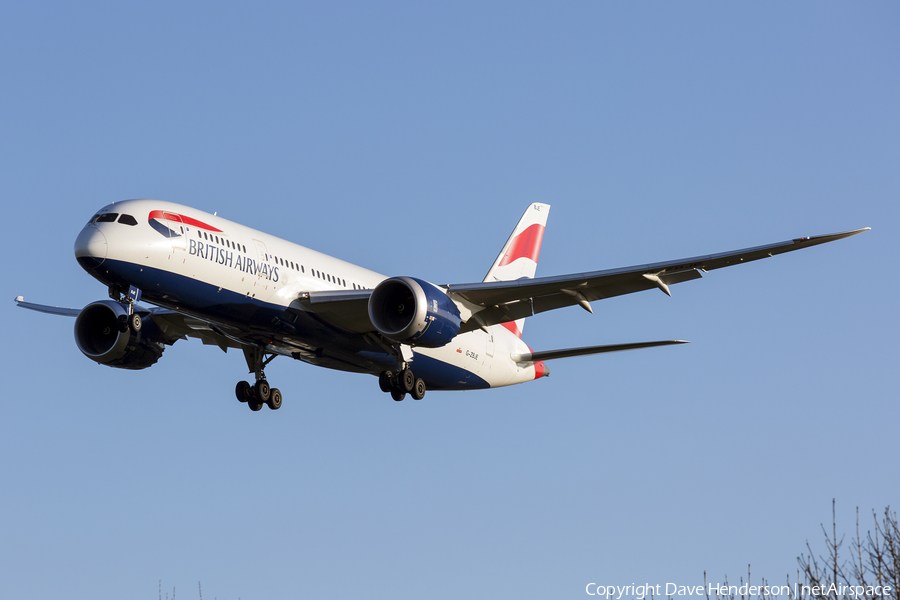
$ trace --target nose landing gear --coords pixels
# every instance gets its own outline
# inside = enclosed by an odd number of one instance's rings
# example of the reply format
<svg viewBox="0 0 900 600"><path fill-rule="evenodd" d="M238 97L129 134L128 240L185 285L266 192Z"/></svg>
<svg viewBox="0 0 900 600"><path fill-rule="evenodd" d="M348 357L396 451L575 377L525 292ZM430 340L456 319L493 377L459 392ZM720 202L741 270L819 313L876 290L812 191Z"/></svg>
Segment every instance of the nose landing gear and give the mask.
<svg viewBox="0 0 900 600"><path fill-rule="evenodd" d="M117 327L119 331L123 333L130 330L136 333L140 331L143 323L140 315L134 312L134 304L140 300L142 293L140 289L131 285L127 294L115 286L109 286L109 298L126 305L127 314L119 316L117 320Z"/></svg>

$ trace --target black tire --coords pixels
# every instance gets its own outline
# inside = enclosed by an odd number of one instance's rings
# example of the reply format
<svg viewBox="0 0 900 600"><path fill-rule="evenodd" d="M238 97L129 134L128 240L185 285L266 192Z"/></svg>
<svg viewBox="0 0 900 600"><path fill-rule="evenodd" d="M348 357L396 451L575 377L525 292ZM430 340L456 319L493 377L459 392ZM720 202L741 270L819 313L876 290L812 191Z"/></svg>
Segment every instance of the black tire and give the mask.
<svg viewBox="0 0 900 600"><path fill-rule="evenodd" d="M248 402L248 405L251 411L259 411L263 408L263 403L259 402L256 402L252 400Z"/></svg>
<svg viewBox="0 0 900 600"><path fill-rule="evenodd" d="M382 372L379 376L379 386L382 392L387 393L391 391L392 387L392 383L393 373L389 370Z"/></svg>
<svg viewBox="0 0 900 600"><path fill-rule="evenodd" d="M270 392L270 398L266 403L271 410L278 410L282 405L282 396L280 390L277 388L272 388Z"/></svg>
<svg viewBox="0 0 900 600"><path fill-rule="evenodd" d="M128 322L129 326L132 331L137 332L141 330L142 325L142 321L141 317L137 313L133 313L129 318Z"/></svg>
<svg viewBox="0 0 900 600"><path fill-rule="evenodd" d="M251 387L249 383L245 381L239 381L235 388L235 394L237 398L240 402L244 403L248 402L251 398Z"/></svg>
<svg viewBox="0 0 900 600"><path fill-rule="evenodd" d="M119 315L117 318L117 327L119 331L123 333L127 331L129 326L128 323L128 315Z"/></svg>
<svg viewBox="0 0 900 600"><path fill-rule="evenodd" d="M391 390L390 394L394 401L401 401L405 399L406 394L403 392L396 390Z"/></svg>
<svg viewBox="0 0 900 600"><path fill-rule="evenodd" d="M271 389L269 385L265 379L261 379L256 382L255 386L256 398L259 402L263 403L267 403L270 397Z"/></svg>
<svg viewBox="0 0 900 600"><path fill-rule="evenodd" d="M415 386L415 377L412 371L407 368L402 371L399 375L399 388L404 392L408 393L412 392Z"/></svg>
<svg viewBox="0 0 900 600"><path fill-rule="evenodd" d="M411 392L411 397L415 400L421 400L424 396L426 392L426 385L424 381L420 378L415 380L415 384L414 388Z"/></svg>

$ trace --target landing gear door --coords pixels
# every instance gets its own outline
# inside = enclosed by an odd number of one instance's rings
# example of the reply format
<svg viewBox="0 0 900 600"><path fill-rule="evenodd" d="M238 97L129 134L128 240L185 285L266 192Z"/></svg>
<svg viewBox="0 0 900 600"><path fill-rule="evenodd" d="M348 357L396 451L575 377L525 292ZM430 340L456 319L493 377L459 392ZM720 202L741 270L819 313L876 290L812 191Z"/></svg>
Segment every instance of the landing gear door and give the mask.
<svg viewBox="0 0 900 600"><path fill-rule="evenodd" d="M254 244L258 253L257 268L256 276L262 277L267 275L268 266L263 265L268 265L269 257L267 249L265 245L261 240L253 239Z"/></svg>
<svg viewBox="0 0 900 600"><path fill-rule="evenodd" d="M170 232L169 235L170 241L174 249L179 250L186 250L186 233L184 224L180 215L166 212L168 213L164 213L164 218L167 222L168 228Z"/></svg>

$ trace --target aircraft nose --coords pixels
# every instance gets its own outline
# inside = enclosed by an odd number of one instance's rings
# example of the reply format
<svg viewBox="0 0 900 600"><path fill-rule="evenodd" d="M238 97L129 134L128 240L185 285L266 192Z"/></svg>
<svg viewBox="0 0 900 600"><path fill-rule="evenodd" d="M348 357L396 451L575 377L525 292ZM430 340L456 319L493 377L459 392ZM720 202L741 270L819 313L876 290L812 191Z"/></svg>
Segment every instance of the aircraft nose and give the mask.
<svg viewBox="0 0 900 600"><path fill-rule="evenodd" d="M98 267L103 263L107 255L108 244L105 236L96 226L88 225L80 232L75 242L74 251L76 258L83 268L89 271Z"/></svg>

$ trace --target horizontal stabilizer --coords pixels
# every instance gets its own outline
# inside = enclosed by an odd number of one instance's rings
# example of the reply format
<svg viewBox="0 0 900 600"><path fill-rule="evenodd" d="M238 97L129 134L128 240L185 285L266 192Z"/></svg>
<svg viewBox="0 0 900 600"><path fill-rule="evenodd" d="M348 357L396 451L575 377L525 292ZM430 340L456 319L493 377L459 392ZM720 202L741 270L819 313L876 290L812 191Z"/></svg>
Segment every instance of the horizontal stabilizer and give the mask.
<svg viewBox="0 0 900 600"><path fill-rule="evenodd" d="M679 344L689 343L688 341L680 340L666 340L660 341L605 345L575 348L545 351L511 355L513 362L531 362L578 356L597 354Z"/></svg>

